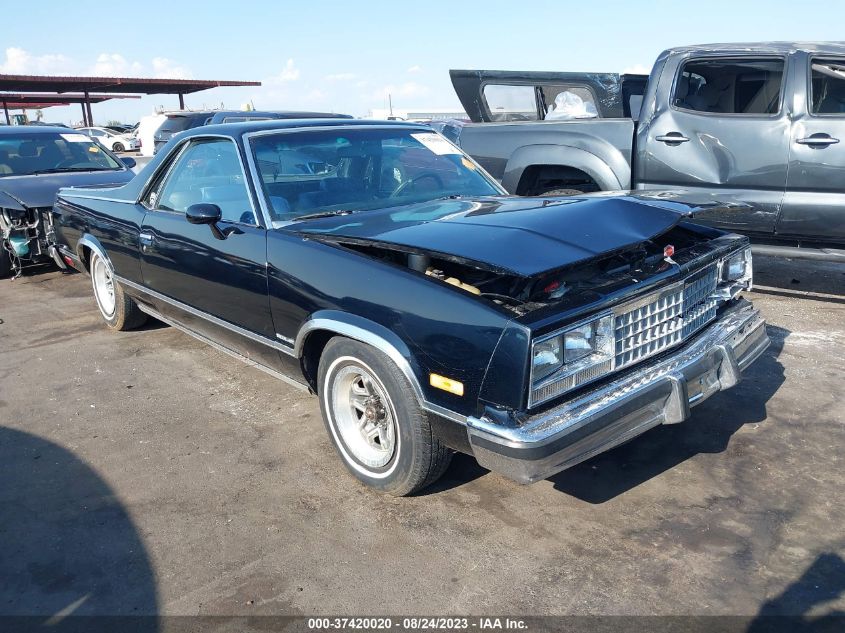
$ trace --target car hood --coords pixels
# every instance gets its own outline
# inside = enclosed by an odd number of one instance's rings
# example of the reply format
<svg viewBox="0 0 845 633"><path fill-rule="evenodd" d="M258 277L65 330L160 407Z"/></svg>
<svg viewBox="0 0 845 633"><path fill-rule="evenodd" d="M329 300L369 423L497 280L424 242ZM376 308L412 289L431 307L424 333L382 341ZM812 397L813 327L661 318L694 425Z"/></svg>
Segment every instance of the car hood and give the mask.
<svg viewBox="0 0 845 633"><path fill-rule="evenodd" d="M110 185L120 186L131 180L134 174L131 170L121 170L117 171L61 173L23 176L8 176L0 177L0 191L10 195L26 207L51 207L55 200L58 190L63 187L106 187Z"/></svg>
<svg viewBox="0 0 845 633"><path fill-rule="evenodd" d="M634 246L668 231L684 218L702 211L741 205L719 203L712 199L684 199L675 194L636 193L562 198L529 198L506 196L501 197L448 199L332 217L295 222L286 228L331 242L378 243L428 254L462 258L487 269L525 276L531 276Z"/></svg>

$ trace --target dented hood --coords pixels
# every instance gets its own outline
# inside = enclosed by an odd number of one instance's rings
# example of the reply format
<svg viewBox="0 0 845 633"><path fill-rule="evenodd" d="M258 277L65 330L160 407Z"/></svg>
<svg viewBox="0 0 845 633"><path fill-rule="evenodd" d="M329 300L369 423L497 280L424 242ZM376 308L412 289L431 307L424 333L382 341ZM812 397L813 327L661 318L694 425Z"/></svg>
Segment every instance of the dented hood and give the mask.
<svg viewBox="0 0 845 633"><path fill-rule="evenodd" d="M296 222L286 228L326 241L381 244L386 247L467 260L483 268L528 277L634 246L668 231L684 218L700 211L729 207L710 199L684 200L674 194L638 193L634 194L552 198L495 197L449 199Z"/></svg>

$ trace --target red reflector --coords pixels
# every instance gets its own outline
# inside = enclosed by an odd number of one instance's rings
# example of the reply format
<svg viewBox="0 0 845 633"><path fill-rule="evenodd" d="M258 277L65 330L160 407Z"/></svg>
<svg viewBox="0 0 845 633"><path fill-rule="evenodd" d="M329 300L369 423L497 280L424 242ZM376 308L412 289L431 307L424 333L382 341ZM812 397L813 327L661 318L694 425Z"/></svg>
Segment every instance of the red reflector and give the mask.
<svg viewBox="0 0 845 633"><path fill-rule="evenodd" d="M663 250L664 257L671 257L674 255L675 251L675 247L672 245L668 245L664 247L664 252Z"/></svg>
<svg viewBox="0 0 845 633"><path fill-rule="evenodd" d="M64 256L63 259L69 266L73 266L73 260L68 256Z"/></svg>
<svg viewBox="0 0 845 633"><path fill-rule="evenodd" d="M561 285L559 281L553 281L547 285L543 290L544 293L550 293L558 289Z"/></svg>

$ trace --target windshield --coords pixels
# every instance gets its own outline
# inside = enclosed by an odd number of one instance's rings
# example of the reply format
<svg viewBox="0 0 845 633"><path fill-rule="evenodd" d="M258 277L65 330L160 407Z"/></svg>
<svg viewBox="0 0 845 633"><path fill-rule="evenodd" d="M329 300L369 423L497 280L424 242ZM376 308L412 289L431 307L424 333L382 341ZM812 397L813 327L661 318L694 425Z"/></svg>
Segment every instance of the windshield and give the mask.
<svg viewBox="0 0 845 633"><path fill-rule="evenodd" d="M501 195L501 191L481 173L476 165L457 148L434 132L415 129L362 128L355 129L320 130L263 135L252 138L252 148L265 197L273 219L283 221L320 213L361 211L428 201L449 196L478 196Z"/></svg>
<svg viewBox="0 0 845 633"><path fill-rule="evenodd" d="M45 172L119 170L123 166L110 156L93 139L79 132L57 133L23 133L0 136L0 177L28 175Z"/></svg>

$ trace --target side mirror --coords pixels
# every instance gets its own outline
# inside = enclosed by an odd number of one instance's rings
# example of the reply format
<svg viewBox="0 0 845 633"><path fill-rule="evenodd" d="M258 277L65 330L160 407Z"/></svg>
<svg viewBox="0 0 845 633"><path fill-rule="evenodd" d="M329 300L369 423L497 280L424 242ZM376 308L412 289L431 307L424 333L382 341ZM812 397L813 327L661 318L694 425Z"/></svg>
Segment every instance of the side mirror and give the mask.
<svg viewBox="0 0 845 633"><path fill-rule="evenodd" d="M188 222L192 224L208 224L213 225L221 221L222 217L222 213L220 207L214 204L208 203L199 203L188 206L185 214Z"/></svg>
<svg viewBox="0 0 845 633"><path fill-rule="evenodd" d="M126 167L130 169L135 167L137 163L135 159L131 157L121 157L121 159L120 159L125 166Z"/></svg>

